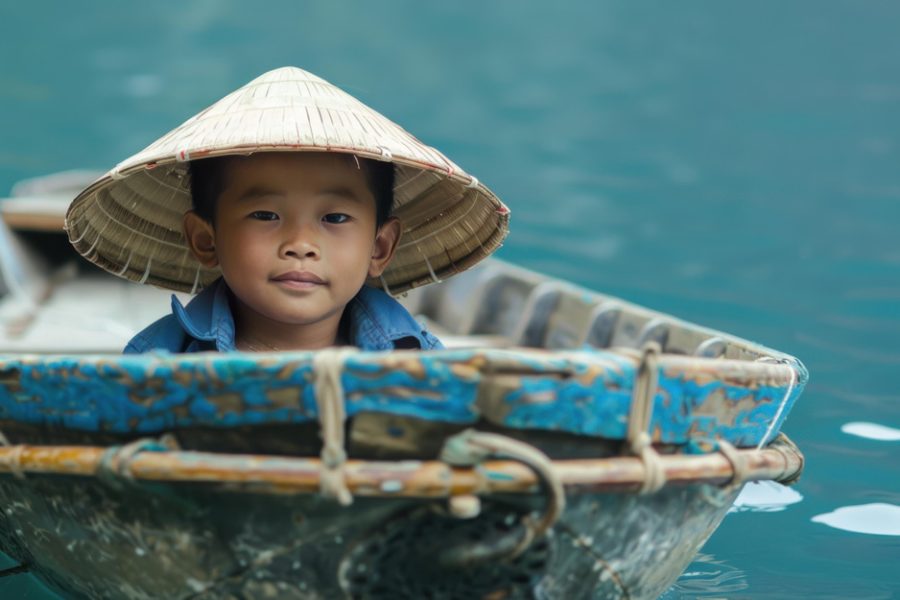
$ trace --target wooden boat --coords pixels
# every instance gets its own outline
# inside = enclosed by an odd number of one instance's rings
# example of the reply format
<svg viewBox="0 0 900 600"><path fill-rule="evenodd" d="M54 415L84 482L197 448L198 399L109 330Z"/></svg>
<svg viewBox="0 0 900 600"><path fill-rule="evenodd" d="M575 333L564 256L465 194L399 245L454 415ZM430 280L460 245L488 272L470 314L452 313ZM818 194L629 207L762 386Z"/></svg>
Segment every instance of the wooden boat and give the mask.
<svg viewBox="0 0 900 600"><path fill-rule="evenodd" d="M73 257L59 241L60 219L37 222L27 202L0 204L3 287L9 291L0 304L5 333L0 339L0 549L67 598L655 598L669 587L721 521L746 480L794 481L802 471L802 455L779 430L808 377L805 368L792 356L495 260L447 280L409 293L403 301L449 345L444 351L371 353L337 349L314 353L223 354L119 356L130 321L136 328L166 311L159 293L113 279L87 265L60 277L62 265ZM68 331L28 338L57 300L79 307ZM118 312L129 316L98 339L95 317ZM38 194L66 193L52 182ZM96 307L76 303L87 296L101 301Z"/></svg>

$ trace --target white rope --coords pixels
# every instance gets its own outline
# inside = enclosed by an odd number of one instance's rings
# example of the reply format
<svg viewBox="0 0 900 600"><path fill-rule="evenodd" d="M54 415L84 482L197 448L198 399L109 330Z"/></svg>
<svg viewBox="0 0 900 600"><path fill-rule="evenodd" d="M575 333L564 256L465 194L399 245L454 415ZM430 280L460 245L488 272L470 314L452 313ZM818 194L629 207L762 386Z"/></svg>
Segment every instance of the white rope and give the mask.
<svg viewBox="0 0 900 600"><path fill-rule="evenodd" d="M123 276L127 271L130 265L130 263L133 257L134 251L132 250L129 254L128 258L120 271L116 272L116 276Z"/></svg>
<svg viewBox="0 0 900 600"><path fill-rule="evenodd" d="M380 275L380 279L385 292L390 296L394 296L394 295L391 291L388 285L384 275Z"/></svg>
<svg viewBox="0 0 900 600"><path fill-rule="evenodd" d="M521 522L524 528L524 535L517 545L503 558L510 560L520 555L537 539L544 535L558 520L565 510L566 500L564 488L560 476L554 468L553 462L542 451L524 442L498 434L477 431L469 429L446 439L440 454L440 459L452 466L475 466L490 458L503 458L515 460L531 468L543 485L546 501L543 513L536 517L530 514L525 516ZM459 508L451 503L451 512ZM466 515L462 518L470 518Z"/></svg>
<svg viewBox="0 0 900 600"><path fill-rule="evenodd" d="M10 471L17 479L25 479L25 474L21 464L22 456L25 446L21 444L14 445L10 443L7 437L0 430L0 446L12 448L12 452L5 455L0 460L9 467Z"/></svg>
<svg viewBox="0 0 900 600"><path fill-rule="evenodd" d="M723 439L717 440L720 453L728 460L732 467L733 475L731 480L726 486L729 490L741 485L747 480L749 473L749 468L746 456L740 452L729 442Z"/></svg>
<svg viewBox="0 0 900 600"><path fill-rule="evenodd" d="M79 229L77 225L76 226L76 221L82 221L81 216L85 213L81 212L83 213L74 214L71 223L70 222L68 216L65 220L65 230L68 232ZM80 243L84 237L87 231L87 227L83 227L81 230L81 233L76 239L70 240L70 244L76 245Z"/></svg>
<svg viewBox="0 0 900 600"><path fill-rule="evenodd" d="M434 283L441 283L441 279L437 276L435 272L427 254L421 250L421 247L416 243L416 248L418 249L420 254L424 259L430 274L431 278Z"/></svg>
<svg viewBox="0 0 900 600"><path fill-rule="evenodd" d="M148 257L148 261L146 267L142 276L138 283L143 284L148 280L151 269L152 262L152 258Z"/></svg>
<svg viewBox="0 0 900 600"><path fill-rule="evenodd" d="M658 358L661 351L658 342L648 342L643 348L641 361L636 372L628 423L626 438L630 451L641 459L645 470L645 479L639 491L642 494L652 493L662 488L666 482L665 472L660 455L652 446L652 439L648 431L650 426L655 395L658 387Z"/></svg>
<svg viewBox="0 0 900 600"><path fill-rule="evenodd" d="M756 449L759 450L768 442L770 437L780 418L797 382L797 374L795 369L789 364L787 360L778 360L777 363L786 365L790 368L791 374L790 383L777 411L768 428L765 434L761 439Z"/></svg>
<svg viewBox="0 0 900 600"><path fill-rule="evenodd" d="M730 481L722 487L714 487L710 485L704 485L700 486L702 498L714 507L721 508L733 502L733 494L737 488L740 488L751 475L751 470L746 452L741 452L727 440L721 439L713 440L717 445L720 453L727 459L732 468L732 476Z"/></svg>
<svg viewBox="0 0 900 600"><path fill-rule="evenodd" d="M344 446L344 428L346 416L341 376L346 359L357 351L349 348L337 348L318 351L313 359L314 375L314 388L322 440L320 483L320 492L323 497L336 499L343 506L351 504L353 499L345 481L344 468L347 456Z"/></svg>
<svg viewBox="0 0 900 600"><path fill-rule="evenodd" d="M378 151L379 149L381 155L378 159L387 162L392 162L393 158L392 152L388 148L384 146L378 146Z"/></svg>
<svg viewBox="0 0 900 600"><path fill-rule="evenodd" d="M201 267L198 265L195 275L193 283L190 294L192 295L196 294L199 286Z"/></svg>

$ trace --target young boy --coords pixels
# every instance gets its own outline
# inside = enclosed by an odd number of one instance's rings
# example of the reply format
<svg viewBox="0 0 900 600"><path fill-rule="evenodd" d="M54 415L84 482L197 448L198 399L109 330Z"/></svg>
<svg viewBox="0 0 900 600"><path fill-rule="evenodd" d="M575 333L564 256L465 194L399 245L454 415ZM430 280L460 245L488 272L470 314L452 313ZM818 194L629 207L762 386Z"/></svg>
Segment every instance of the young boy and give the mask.
<svg viewBox="0 0 900 600"><path fill-rule="evenodd" d="M367 278L379 278L394 254L400 235L400 222L391 215L393 167L361 159L357 162L347 155L318 153L262 153L244 157L212 158L193 162L190 169L193 209L184 215L184 230L191 252L205 268L220 268L223 276L184 308L174 298L173 312L137 335L125 349L126 354L160 348L172 351L225 350L266 351L322 348L335 345L355 345L368 350L441 347L440 342L416 322L403 307L384 292L364 285Z"/></svg>
<svg viewBox="0 0 900 600"><path fill-rule="evenodd" d="M441 347L440 342L416 322L403 307L388 295L448 276L475 263L498 247L507 230L508 210L486 187L394 124L326 82L300 69L286 68L267 73L213 105L101 178L74 200L66 217L71 242L90 260L117 275L178 290L205 288L184 307L173 297L172 312L136 335L125 348L126 354L160 349L174 352L312 350L338 345L353 345L365 350Z"/></svg>

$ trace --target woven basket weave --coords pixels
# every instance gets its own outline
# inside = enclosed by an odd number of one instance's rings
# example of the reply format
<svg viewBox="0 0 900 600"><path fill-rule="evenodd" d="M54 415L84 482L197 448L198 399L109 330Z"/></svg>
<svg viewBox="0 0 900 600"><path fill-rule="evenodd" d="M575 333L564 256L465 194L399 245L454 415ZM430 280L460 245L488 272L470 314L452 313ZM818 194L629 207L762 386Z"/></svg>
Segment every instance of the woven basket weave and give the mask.
<svg viewBox="0 0 900 600"><path fill-rule="evenodd" d="M83 256L108 271L127 279L180 291L195 292L221 275L217 269L204 269L188 250L182 231L182 217L191 206L187 161L208 157L272 151L329 151L392 162L395 168L394 214L404 223L402 236L394 259L379 281L370 281L394 294L450 276L472 266L499 248L508 230L509 210L489 189L440 153L340 89L310 73L292 66L267 72L207 108L132 157L125 160L78 195L67 210L66 224L70 241Z"/></svg>

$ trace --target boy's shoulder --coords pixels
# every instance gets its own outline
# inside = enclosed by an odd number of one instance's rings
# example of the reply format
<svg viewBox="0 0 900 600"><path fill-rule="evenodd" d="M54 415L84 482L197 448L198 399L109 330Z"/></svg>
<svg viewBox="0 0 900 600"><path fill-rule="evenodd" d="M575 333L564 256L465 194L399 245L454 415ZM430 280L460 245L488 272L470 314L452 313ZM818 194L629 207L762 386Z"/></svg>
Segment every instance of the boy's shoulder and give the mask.
<svg viewBox="0 0 900 600"><path fill-rule="evenodd" d="M123 350L127 354L163 350L175 353L208 350L234 350L234 332L233 321L220 280L202 292L184 308L173 295L171 313L162 317L134 336ZM380 289L364 286L347 307L350 313L348 337L351 343L363 350L389 350L405 348L418 348L427 350L444 348L441 342L410 314L402 304Z"/></svg>
<svg viewBox="0 0 900 600"><path fill-rule="evenodd" d="M444 348L441 342L413 317L401 303L380 289L364 286L351 303L350 340L358 347L371 350L388 350L398 348L420 348L424 350Z"/></svg>
<svg viewBox="0 0 900 600"><path fill-rule="evenodd" d="M174 314L171 313L162 317L148 326L133 337L127 344L123 351L124 354L144 353L153 350L166 350L174 353L183 351L186 340L186 333Z"/></svg>
<svg viewBox="0 0 900 600"><path fill-rule="evenodd" d="M124 353L141 353L153 350L164 350L172 352L193 352L207 350L234 350L234 326L227 299L227 291L220 279L214 282L183 306L175 294L171 299L171 312L151 324L134 336L125 347Z"/></svg>

